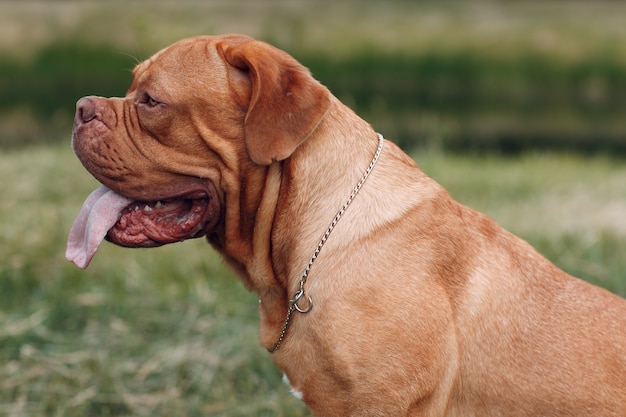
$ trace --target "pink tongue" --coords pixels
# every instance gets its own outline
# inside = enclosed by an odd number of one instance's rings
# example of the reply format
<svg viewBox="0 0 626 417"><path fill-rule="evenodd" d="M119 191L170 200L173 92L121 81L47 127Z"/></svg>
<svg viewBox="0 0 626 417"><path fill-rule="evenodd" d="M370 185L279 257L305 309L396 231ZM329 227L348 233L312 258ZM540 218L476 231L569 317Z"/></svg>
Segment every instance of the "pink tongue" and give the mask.
<svg viewBox="0 0 626 417"><path fill-rule="evenodd" d="M116 223L120 217L121 210L134 201L118 194L104 186L102 186L93 191L85 201L82 208L70 230L67 243L66 254L67 259L83 269L87 267L107 233Z"/></svg>

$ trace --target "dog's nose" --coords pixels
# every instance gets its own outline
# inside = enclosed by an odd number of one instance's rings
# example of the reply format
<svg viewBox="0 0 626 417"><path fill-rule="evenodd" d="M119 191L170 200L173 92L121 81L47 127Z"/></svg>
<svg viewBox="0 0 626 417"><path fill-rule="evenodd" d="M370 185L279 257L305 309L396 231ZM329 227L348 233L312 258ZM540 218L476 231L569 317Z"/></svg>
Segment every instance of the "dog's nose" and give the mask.
<svg viewBox="0 0 626 417"><path fill-rule="evenodd" d="M84 97L79 99L76 105L76 115L77 119L83 123L87 123L93 119L97 118L96 105L95 100L91 97Z"/></svg>

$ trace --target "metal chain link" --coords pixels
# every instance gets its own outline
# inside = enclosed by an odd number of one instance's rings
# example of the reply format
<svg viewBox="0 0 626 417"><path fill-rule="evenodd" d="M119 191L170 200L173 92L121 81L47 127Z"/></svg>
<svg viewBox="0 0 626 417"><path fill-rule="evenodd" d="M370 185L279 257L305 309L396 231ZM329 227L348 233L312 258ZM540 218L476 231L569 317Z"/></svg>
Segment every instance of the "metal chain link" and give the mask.
<svg viewBox="0 0 626 417"><path fill-rule="evenodd" d="M309 295L307 307L301 308L298 304L301 298L305 296L304 286L308 278L309 273L313 264L317 258L331 233L368 178L379 158L383 148L384 142L383 136L379 133L377 133L379 141L378 147L370 164L351 193L348 199L337 213L318 244L300 278L299 287L293 298L289 300L289 306L284 324L279 337L276 343L272 347L267 349L271 353L275 352L281 344L285 336L289 326L293 312L308 313L313 308L313 301Z"/></svg>

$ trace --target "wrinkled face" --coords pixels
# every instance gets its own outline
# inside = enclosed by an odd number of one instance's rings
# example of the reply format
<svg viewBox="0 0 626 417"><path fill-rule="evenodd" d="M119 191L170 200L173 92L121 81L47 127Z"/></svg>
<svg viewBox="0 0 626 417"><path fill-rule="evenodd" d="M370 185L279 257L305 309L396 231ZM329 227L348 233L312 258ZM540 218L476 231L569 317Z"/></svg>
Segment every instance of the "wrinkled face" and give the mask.
<svg viewBox="0 0 626 417"><path fill-rule="evenodd" d="M66 257L85 268L104 237L119 245L149 247L206 235L219 249L228 238L227 234L242 234L244 240L249 239L267 168L271 163L289 158L317 127L330 108L331 96L327 89L312 78L308 70L287 54L269 45L242 35L223 35L214 37L196 37L177 42L136 67L130 89L124 98L85 97L78 101L73 133L73 148L82 163L104 186L95 191L86 201L70 232Z"/></svg>
<svg viewBox="0 0 626 417"><path fill-rule="evenodd" d="M73 132L73 148L83 165L101 182L116 193L136 201L123 209L118 224L108 232L108 239L125 246L153 246L203 235L215 227L221 218L223 204L222 175L227 165L248 159L242 139L249 92L249 81L245 73L225 63L211 38L182 41L160 52L135 68L131 86L125 98L85 97L78 101Z"/></svg>

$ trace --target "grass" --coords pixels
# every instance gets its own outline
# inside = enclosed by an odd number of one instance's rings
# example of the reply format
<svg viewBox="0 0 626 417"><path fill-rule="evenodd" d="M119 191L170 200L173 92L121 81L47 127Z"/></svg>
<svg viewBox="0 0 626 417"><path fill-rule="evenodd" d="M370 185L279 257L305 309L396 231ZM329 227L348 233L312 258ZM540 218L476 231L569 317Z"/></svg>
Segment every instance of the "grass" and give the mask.
<svg viewBox="0 0 626 417"><path fill-rule="evenodd" d="M105 243L86 272L63 260L66 234L85 196L97 185L81 166L67 145L17 149L0 154L1 199L0 272L0 416L68 416L309 416L303 405L291 396L267 353L256 343L257 303L254 295L247 292L204 241L197 240L150 250L128 250ZM586 158L552 154L531 154L518 158L449 155L435 152L414 154L423 169L447 187L455 198L493 216L505 227L523 236L562 268L626 296L626 198L626 168L621 161L603 157Z"/></svg>
<svg viewBox="0 0 626 417"><path fill-rule="evenodd" d="M96 185L55 131L69 132L72 104L82 94L123 94L130 80L129 67L165 45L184 37L208 33L241 32L263 38L306 61L318 77L383 132L393 138L422 136L442 141L455 135L458 126L488 140L500 131L515 130L529 137L543 131L569 140L600 125L609 138L624 138L619 97L623 96L626 27L622 24L626 6L618 2L453 2L271 1L149 2L85 2L0 2L0 88L0 142L20 145L22 138L55 145L0 149L0 331L0 416L22 417L65 416L310 416L303 405L291 396L266 352L256 343L257 303L202 239L150 250L128 250L105 243L87 271L81 271L63 259L67 232L84 198ZM424 170L447 187L455 198L488 214L532 244L565 270L626 297L626 170L623 160L547 153L527 154L514 158L440 153L434 145L431 151L413 154ZM446 95L450 86L460 81L478 91L496 110L477 122L470 115L488 106L473 100L469 114L456 114L447 107L463 106L463 95ZM563 97L540 84L572 86L575 100L593 104L579 112L563 107ZM409 108L413 100L439 99L431 109ZM535 97L526 88L539 80L539 95ZM549 112L539 105L553 99L558 101ZM47 100L64 101L59 110ZM444 96L429 96L432 86Z"/></svg>
<svg viewBox="0 0 626 417"><path fill-rule="evenodd" d="M626 183L626 166L622 160L599 155L591 157L559 153L530 153L517 157L500 157L493 155L459 155L431 152L424 155L415 154L416 160L427 173L446 187L455 199L492 217L507 229L528 241L550 260L569 273L626 296Z"/></svg>
<svg viewBox="0 0 626 417"><path fill-rule="evenodd" d="M63 259L67 231L84 198L96 184L82 168L67 146L29 148L8 152L0 156L1 190L7 198L0 201L0 217L2 221L0 282L0 416L156 416L160 415L247 416L307 415L303 406L289 394L271 360L256 341L257 301L233 277L205 242L199 240L148 251L122 249L106 244L87 271L80 271Z"/></svg>

